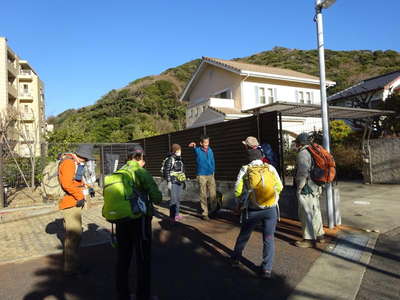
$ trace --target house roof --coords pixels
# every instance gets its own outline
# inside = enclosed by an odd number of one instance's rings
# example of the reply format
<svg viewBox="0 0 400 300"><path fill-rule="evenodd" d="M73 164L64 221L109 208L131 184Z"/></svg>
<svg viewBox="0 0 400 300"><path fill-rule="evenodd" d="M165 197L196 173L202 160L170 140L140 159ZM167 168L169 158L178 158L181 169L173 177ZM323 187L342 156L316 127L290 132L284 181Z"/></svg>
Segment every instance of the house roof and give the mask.
<svg viewBox="0 0 400 300"><path fill-rule="evenodd" d="M243 112L253 112L260 113L276 111L281 113L282 116L305 117L321 118L321 106L313 104L304 104L288 102L276 102L262 106L252 109L243 110ZM360 119L381 116L390 115L394 113L394 111L372 109L354 108L338 106L328 106L330 119Z"/></svg>
<svg viewBox="0 0 400 300"><path fill-rule="evenodd" d="M333 101L368 92L376 90L383 89L389 84L398 78L400 78L400 70L382 75L377 76L363 80L352 86L333 95L328 97L328 101Z"/></svg>
<svg viewBox="0 0 400 300"><path fill-rule="evenodd" d="M251 113L244 113L239 110L234 108L216 107L209 106L206 110L202 112L198 119L191 125L188 127L191 128L222 122L225 120L229 120L234 119L251 116Z"/></svg>
<svg viewBox="0 0 400 300"><path fill-rule="evenodd" d="M242 76L246 76L260 78L276 79L279 80L307 83L318 85L320 84L319 77L287 69L272 67L264 65L250 64L237 61L207 57L203 57L202 61L183 91L180 101L183 101L194 85L199 75L207 64L210 64ZM327 80L327 84L331 86L336 84L335 82Z"/></svg>
<svg viewBox="0 0 400 300"><path fill-rule="evenodd" d="M234 69L235 71L244 73L249 72L255 72L269 74L279 75L293 77L309 79L315 80L319 81L319 77L314 76L293 70L274 67L263 65L253 64L230 60L226 60L215 58L207 57L203 57L203 60L216 63L222 66Z"/></svg>

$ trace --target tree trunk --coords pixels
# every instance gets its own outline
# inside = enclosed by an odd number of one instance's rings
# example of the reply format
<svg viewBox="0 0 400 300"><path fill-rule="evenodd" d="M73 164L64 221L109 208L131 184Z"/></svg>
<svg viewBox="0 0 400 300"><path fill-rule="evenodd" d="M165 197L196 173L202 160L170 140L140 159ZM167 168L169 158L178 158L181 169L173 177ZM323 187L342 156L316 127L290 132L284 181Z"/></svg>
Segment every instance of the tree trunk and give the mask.
<svg viewBox="0 0 400 300"><path fill-rule="evenodd" d="M3 170L4 166L3 159L3 146L4 145L0 144L0 208L4 208L5 206L5 195L4 191L3 174Z"/></svg>
<svg viewBox="0 0 400 300"><path fill-rule="evenodd" d="M31 161L31 188L34 189L35 187L35 161L34 157Z"/></svg>

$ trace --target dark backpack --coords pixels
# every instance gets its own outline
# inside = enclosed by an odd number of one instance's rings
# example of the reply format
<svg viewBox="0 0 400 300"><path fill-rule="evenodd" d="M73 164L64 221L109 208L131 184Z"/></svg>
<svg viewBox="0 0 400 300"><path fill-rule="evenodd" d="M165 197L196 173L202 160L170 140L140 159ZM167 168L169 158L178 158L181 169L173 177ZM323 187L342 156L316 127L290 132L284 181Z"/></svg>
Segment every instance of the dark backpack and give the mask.
<svg viewBox="0 0 400 300"><path fill-rule="evenodd" d="M174 166L175 162L175 158L173 156L167 156L163 161L161 165L160 174L161 172L161 177L165 179L167 177L165 165L166 165L166 163L170 157L171 157L172 161L172 166Z"/></svg>
<svg viewBox="0 0 400 300"><path fill-rule="evenodd" d="M268 161L264 161L266 162L277 168L279 167L279 159L277 154L273 151L271 146L267 143L263 143L260 147L261 150L264 156L264 158Z"/></svg>

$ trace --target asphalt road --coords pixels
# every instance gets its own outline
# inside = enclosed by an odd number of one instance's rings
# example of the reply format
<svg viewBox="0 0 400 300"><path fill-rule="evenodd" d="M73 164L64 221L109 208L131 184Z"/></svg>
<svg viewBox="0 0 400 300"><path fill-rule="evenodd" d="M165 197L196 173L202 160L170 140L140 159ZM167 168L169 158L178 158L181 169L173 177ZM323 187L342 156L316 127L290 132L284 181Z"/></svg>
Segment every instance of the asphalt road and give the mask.
<svg viewBox="0 0 400 300"><path fill-rule="evenodd" d="M299 227L287 224L281 224L276 235L276 253L274 267L274 278L268 281L260 279L254 274L261 261L261 233L257 231L253 234L245 251L244 265L238 269L232 269L229 263L229 257L238 233L239 227L234 217L222 214L216 219L206 222L193 217L187 217L182 224L174 225L166 220L159 220L153 224L153 292L162 300L182 299L187 300L238 299L285 299L305 275L320 253L317 249L300 249L293 246L292 242L300 237ZM81 248L81 256L91 272L81 279L65 279L61 273L62 256L57 254L23 262L0 265L0 300L22 299L26 300L47 299L67 300L74 299L84 299L109 300L114 298L114 276L115 250L107 244L103 245Z"/></svg>

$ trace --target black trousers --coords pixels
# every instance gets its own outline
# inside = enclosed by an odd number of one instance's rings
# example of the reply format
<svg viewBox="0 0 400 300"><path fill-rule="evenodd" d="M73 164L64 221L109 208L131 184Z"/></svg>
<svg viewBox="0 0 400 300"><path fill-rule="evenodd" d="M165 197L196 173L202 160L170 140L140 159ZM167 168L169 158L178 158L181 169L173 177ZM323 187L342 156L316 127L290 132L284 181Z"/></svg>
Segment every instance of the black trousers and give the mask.
<svg viewBox="0 0 400 300"><path fill-rule="evenodd" d="M151 284L151 235L152 237L151 221L152 217L143 217L138 219L134 219L129 221L116 224L117 251L118 255L117 257L116 276L117 300L126 300L130 299L130 289L129 270L133 254L133 250L135 250L136 274L136 299L141 300L150 300Z"/></svg>

